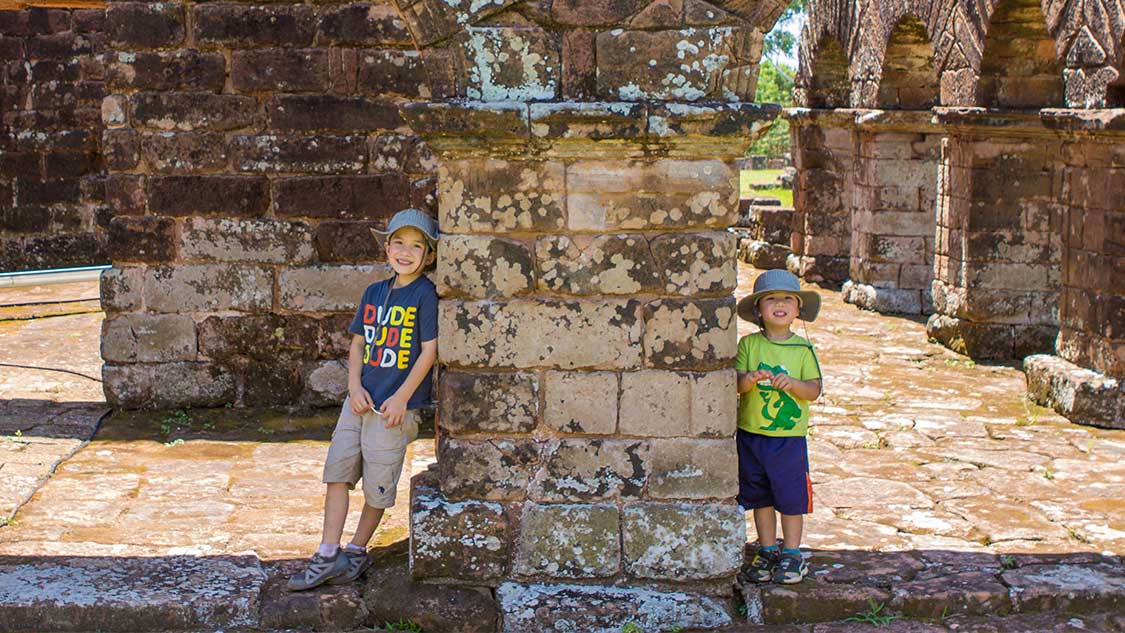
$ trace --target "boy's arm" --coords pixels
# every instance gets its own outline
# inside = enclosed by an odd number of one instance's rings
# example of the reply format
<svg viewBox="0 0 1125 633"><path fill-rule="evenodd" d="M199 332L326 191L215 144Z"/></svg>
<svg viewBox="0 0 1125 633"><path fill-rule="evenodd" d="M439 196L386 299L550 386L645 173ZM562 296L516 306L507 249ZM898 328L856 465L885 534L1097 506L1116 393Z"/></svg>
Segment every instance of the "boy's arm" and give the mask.
<svg viewBox="0 0 1125 633"><path fill-rule="evenodd" d="M395 393L382 404L382 411L386 419L386 428L392 428L402 423L409 399L431 369L437 357L437 339L421 342L421 352L403 383Z"/></svg>
<svg viewBox="0 0 1125 633"><path fill-rule="evenodd" d="M355 415L362 415L374 407L369 393L362 387L361 378L365 341L364 336L353 334L349 348L348 365L348 388L350 408Z"/></svg>
<svg viewBox="0 0 1125 633"><path fill-rule="evenodd" d="M808 401L815 401L819 396L822 389L822 381L820 378L802 381L794 378L786 374L775 374L770 381L773 387L783 390L800 399Z"/></svg>
<svg viewBox="0 0 1125 633"><path fill-rule="evenodd" d="M738 395L751 391L758 382L764 380L768 380L772 378L773 374L767 370L759 370L751 372L736 371Z"/></svg>

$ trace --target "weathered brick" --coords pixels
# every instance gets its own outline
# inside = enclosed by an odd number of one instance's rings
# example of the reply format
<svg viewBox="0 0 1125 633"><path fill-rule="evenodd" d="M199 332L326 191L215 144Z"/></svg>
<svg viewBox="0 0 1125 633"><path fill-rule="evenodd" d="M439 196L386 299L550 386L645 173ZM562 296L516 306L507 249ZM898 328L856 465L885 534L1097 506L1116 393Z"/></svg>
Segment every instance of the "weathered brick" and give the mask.
<svg viewBox="0 0 1125 633"><path fill-rule="evenodd" d="M243 96L195 93L143 92L130 96L129 107L131 122L136 127L165 130L194 131L224 131L254 126L258 123L257 104L255 98Z"/></svg>
<svg viewBox="0 0 1125 633"><path fill-rule="evenodd" d="M451 501L432 488L416 488L411 500L411 573L418 578L459 578L478 582L502 577L508 569L508 519L500 504L471 500L456 502ZM465 534L476 535L468 543L464 538Z"/></svg>
<svg viewBox="0 0 1125 633"><path fill-rule="evenodd" d="M659 236L651 241L651 250L665 282L663 288L665 292L683 295L718 293L730 294L737 285L736 249L737 239L733 233L717 233L685 234Z"/></svg>
<svg viewBox="0 0 1125 633"><path fill-rule="evenodd" d="M678 580L720 578L733 576L742 564L745 539L745 520L742 510L734 504L652 503L638 503L625 506L623 513L624 558L627 574L640 578ZM678 538L670 541L665 534L677 534Z"/></svg>
<svg viewBox="0 0 1125 633"><path fill-rule="evenodd" d="M455 135L478 136L489 139L526 139L529 134L528 105L520 103L490 103L472 104L468 107L454 103L405 103L400 110L412 129L421 136L438 135Z"/></svg>
<svg viewBox="0 0 1125 633"><path fill-rule="evenodd" d="M439 445L438 471L441 482L441 489L450 499L519 500L524 499L534 471L540 460L538 443L531 440L494 439L482 442L445 438Z"/></svg>
<svg viewBox="0 0 1125 633"><path fill-rule="evenodd" d="M271 98L266 107L271 128L284 131L294 130L303 131L320 130L342 132L364 132L378 130L391 130L402 126L403 122L396 104L390 101L325 95L306 96L288 95Z"/></svg>
<svg viewBox="0 0 1125 633"><path fill-rule="evenodd" d="M162 52L119 52L109 57L106 74L107 85L114 89L127 88L161 91L180 90L202 90L218 92L223 88L225 77L225 59L221 53L202 52L190 49Z"/></svg>
<svg viewBox="0 0 1125 633"><path fill-rule="evenodd" d="M656 301L645 306L645 322L644 343L647 366L672 369L710 369L724 366L734 358L737 344L734 317L734 297L693 301L668 300Z"/></svg>
<svg viewBox="0 0 1125 633"><path fill-rule="evenodd" d="M543 237L536 242L536 257L540 273L538 284L541 289L557 292L579 295L592 294L625 295L659 291L662 282L645 237L639 234L625 234L592 237L564 235Z"/></svg>
<svg viewBox="0 0 1125 633"><path fill-rule="evenodd" d="M125 49L159 48L175 46L183 41L185 34L185 12L183 4L179 2L113 2L107 7L106 14L107 27L113 45Z"/></svg>
<svg viewBox="0 0 1125 633"><path fill-rule="evenodd" d="M42 233L48 230L50 219L49 209L37 206L16 206L9 208L0 207L0 227L7 233Z"/></svg>
<svg viewBox="0 0 1125 633"><path fill-rule="evenodd" d="M654 439L649 442L649 467L650 471L646 493L649 498L660 499L728 499L738 495L738 464L737 451L732 439L710 440L684 439Z"/></svg>
<svg viewBox="0 0 1125 633"><path fill-rule="evenodd" d="M211 364L186 362L160 364L160 375L158 383L153 365L116 365L106 364L103 369L103 378L108 400L114 406L133 409L142 408L203 407L217 407L234 402L235 384L233 376L225 369Z"/></svg>
<svg viewBox="0 0 1125 633"><path fill-rule="evenodd" d="M187 219L182 228L179 251L182 260L272 263L296 265L312 262L314 255L312 232L305 223L262 219L209 219L195 217Z"/></svg>
<svg viewBox="0 0 1125 633"><path fill-rule="evenodd" d="M735 371L732 367L716 371L691 374L691 395L690 399L691 435L698 437L709 437L728 438L734 436L737 422L736 415L738 400Z"/></svg>
<svg viewBox="0 0 1125 633"><path fill-rule="evenodd" d="M439 243L438 267L434 280L440 295L444 297L499 298L512 297L530 293L535 285L535 266L530 247L523 242L482 236L447 235Z"/></svg>
<svg viewBox="0 0 1125 633"><path fill-rule="evenodd" d="M528 492L529 498L543 502L590 501L639 497L647 480L648 472L648 448L646 442L632 440L571 439L552 441L544 449L543 466L535 475Z"/></svg>
<svg viewBox="0 0 1125 633"><path fill-rule="evenodd" d="M196 42L215 45L240 46L308 46L312 42L316 21L313 8L303 4L280 4L252 6L233 4L206 4L195 6L193 10L193 31Z"/></svg>
<svg viewBox="0 0 1125 633"><path fill-rule="evenodd" d="M73 57L92 53L92 39L88 36L68 32L46 35L40 35L27 38L24 44L25 54L28 58L40 60L49 59L68 59Z"/></svg>
<svg viewBox="0 0 1125 633"><path fill-rule="evenodd" d="M479 232L500 232L518 230L554 231L565 227L565 181L563 164L556 162L517 162L494 159L446 161L439 168L439 222L445 232L452 233Z"/></svg>
<svg viewBox="0 0 1125 633"><path fill-rule="evenodd" d="M477 366L522 368L541 367L569 369L582 368L631 368L640 365L641 324L637 313L640 307L635 301L541 301L517 300L503 303L494 301L470 302L447 300L439 305L439 331L443 360L451 366ZM531 340L544 342L534 346L520 343Z"/></svg>
<svg viewBox="0 0 1125 633"><path fill-rule="evenodd" d="M254 312L268 310L272 304L273 274L268 270L260 267L222 264L208 265L181 265L148 268L144 283L144 292L146 307L150 312L163 313L184 313L188 312L234 310Z"/></svg>
<svg viewBox="0 0 1125 633"><path fill-rule="evenodd" d="M729 608L729 599L695 593L631 587L534 583L527 585L507 582L500 585L496 592L505 623L511 630L529 633L543 633L571 628L576 631L617 630L631 623L644 631L678 630L723 628L733 623Z"/></svg>
<svg viewBox="0 0 1125 633"><path fill-rule="evenodd" d="M317 42L335 44L349 44L371 46L396 46L405 47L412 46L413 42L407 26L393 6L382 4L355 3L326 7L321 11Z"/></svg>
<svg viewBox="0 0 1125 633"><path fill-rule="evenodd" d="M562 42L561 67L561 89L563 98L581 100L593 98L596 92L597 69L595 57L596 35L593 31L577 29L564 32Z"/></svg>
<svg viewBox="0 0 1125 633"><path fill-rule="evenodd" d="M570 26L616 26L635 13L642 7L643 3L639 0L557 0L551 3L551 17L561 25Z"/></svg>
<svg viewBox="0 0 1125 633"><path fill-rule="evenodd" d="M404 175L395 173L364 176L336 176L289 178L276 180L274 186L277 216L285 217L333 218L355 220L385 220L399 210L409 206L409 183Z"/></svg>
<svg viewBox="0 0 1125 633"><path fill-rule="evenodd" d="M536 374L524 373L491 373L447 371L441 375L441 394L439 400L439 418L442 431L456 435L479 433L529 433L536 427L539 414L539 382Z"/></svg>
<svg viewBox="0 0 1125 633"><path fill-rule="evenodd" d="M104 9L83 9L73 11L73 30L82 33L99 33L105 30L106 21Z"/></svg>
<svg viewBox="0 0 1125 633"><path fill-rule="evenodd" d="M188 361L196 360L196 330L194 321L189 316L170 315L125 314L103 320L101 336L101 355L104 361L122 363Z"/></svg>
<svg viewBox="0 0 1125 633"><path fill-rule="evenodd" d="M321 221L315 227L314 242L318 261L328 263L352 263L367 262L384 259L381 247L371 234L371 229L381 228L379 223L366 221Z"/></svg>
<svg viewBox="0 0 1125 633"><path fill-rule="evenodd" d="M123 216L113 218L110 223L109 232L110 256L114 262L127 262L150 263L168 262L176 260L177 250L175 223L172 219L147 216Z"/></svg>
<svg viewBox="0 0 1125 633"><path fill-rule="evenodd" d="M384 265L315 265L313 266L287 268L280 271L278 281L278 302L283 309L307 312L354 311L365 288L372 283L391 277L390 268Z"/></svg>
<svg viewBox="0 0 1125 633"><path fill-rule="evenodd" d="M176 173L195 172L222 169L227 166L228 158L225 137L220 133L183 133L163 132L142 135L141 155L148 166L154 171L161 173Z"/></svg>
<svg viewBox="0 0 1125 633"><path fill-rule="evenodd" d="M565 504L541 505L526 502L523 507L512 568L515 575L527 577L594 578L612 576L620 570L619 510L614 505L602 504L585 505Z"/></svg>
<svg viewBox="0 0 1125 633"><path fill-rule="evenodd" d="M139 133L130 129L105 130L103 135L102 152L102 159L107 169L124 171L134 168L140 160L140 152L141 138Z"/></svg>
<svg viewBox="0 0 1125 633"><path fill-rule="evenodd" d="M66 203L75 203L80 201L80 183L77 178L69 179L53 179L49 180L31 179L20 179L16 181L16 203L20 205L46 205Z"/></svg>
<svg viewBox="0 0 1125 633"><path fill-rule="evenodd" d="M148 178L148 204L152 213L171 216L214 215L237 217L256 217L262 215L270 205L270 199L267 179L259 177L237 176L167 176Z"/></svg>
<svg viewBox="0 0 1125 633"><path fill-rule="evenodd" d="M622 373L622 382L619 427L619 434L649 437L690 436L691 383L689 375L661 370Z"/></svg>
<svg viewBox="0 0 1125 633"><path fill-rule="evenodd" d="M348 393L348 383L347 370L338 360L330 360L306 365L307 371L304 383L306 397L313 406L332 406L337 405L344 400Z"/></svg>
<svg viewBox="0 0 1125 633"><path fill-rule="evenodd" d="M237 356L241 356L265 361L274 360L279 363L283 360L315 356L317 352L316 342L320 334L320 322L311 316L270 314L266 315L226 316L210 316L198 324L198 352L208 359L225 361Z"/></svg>
<svg viewBox="0 0 1125 633"><path fill-rule="evenodd" d="M240 403L248 407L263 407L294 404L301 400L304 383L301 374L301 366L296 363L279 363L275 359L263 360L248 358L237 358L229 362L228 368L235 377L239 385Z"/></svg>
<svg viewBox="0 0 1125 633"><path fill-rule="evenodd" d="M286 172L327 174L342 173L358 173L363 171L366 161L365 139L361 137L345 136L240 136L231 139L231 152L234 167L237 171L264 173L282 173Z"/></svg>
<svg viewBox="0 0 1125 633"><path fill-rule="evenodd" d="M583 434L610 435L616 433L618 422L618 378L615 372L565 372L549 371L545 374L543 419L546 426L557 432Z"/></svg>
<svg viewBox="0 0 1125 633"><path fill-rule="evenodd" d="M389 133L376 136L370 140L370 168L372 172L392 172L401 171L409 173L435 173L438 163L432 152L422 139L416 136Z"/></svg>
<svg viewBox="0 0 1125 633"><path fill-rule="evenodd" d="M638 139L645 136L648 125L648 106L640 103L584 103L566 102L562 103L534 103L529 105L529 114L532 135L539 138L560 139Z"/></svg>
<svg viewBox="0 0 1125 633"><path fill-rule="evenodd" d="M358 59L357 91L364 94L383 95L396 95L414 98L436 98L443 95L434 93L436 86L432 86L428 76L429 70L420 53L413 51L391 50L365 50L360 52Z"/></svg>
<svg viewBox="0 0 1125 633"><path fill-rule="evenodd" d="M100 276L99 293L102 309L108 314L138 310L142 306L144 269L140 267L116 266L102 272Z"/></svg>
<svg viewBox="0 0 1125 633"><path fill-rule="evenodd" d="M411 26L411 30L420 46L426 46L448 37L461 30L463 24L476 23L488 15L500 12L518 0L499 0L488 5L468 0L420 0L408 6L403 7L404 16Z"/></svg>
<svg viewBox="0 0 1125 633"><path fill-rule="evenodd" d="M299 92L327 90L328 84L328 51L323 49L292 49L275 48L254 50L237 50L232 53L231 72L232 84L236 90L247 92L268 91Z"/></svg>
<svg viewBox="0 0 1125 633"><path fill-rule="evenodd" d="M471 99L486 101L529 101L554 99L558 93L560 71L559 52L553 37L540 28L467 27L467 40L464 50L467 62L467 76L466 95Z"/></svg>

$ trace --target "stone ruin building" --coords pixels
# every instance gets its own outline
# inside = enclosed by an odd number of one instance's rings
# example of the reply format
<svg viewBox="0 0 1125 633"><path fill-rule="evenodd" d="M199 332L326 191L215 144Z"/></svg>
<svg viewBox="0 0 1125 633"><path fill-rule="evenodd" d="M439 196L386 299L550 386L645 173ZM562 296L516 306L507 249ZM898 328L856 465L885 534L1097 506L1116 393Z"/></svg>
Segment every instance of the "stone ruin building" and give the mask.
<svg viewBox="0 0 1125 633"><path fill-rule="evenodd" d="M405 205L434 211L445 234L435 278L442 296L439 462L412 483L411 570L418 580L495 588L509 631L572 625L577 630L642 614L651 626L722 624L745 538L742 514L734 503L734 308L737 189L733 163L781 111L753 101L764 36L786 6L782 0L273 0L265 2L171 0L164 2L72 2L73 9L1 4L0 270L113 262L102 282L104 382L109 403L126 408L335 404L345 389L345 328L359 288L387 271L367 233ZM1077 420L1119 426L1125 416L1120 381L1125 375L1125 82L1122 76L1125 11L1118 0L810 0L791 122L796 185L789 266L807 280L843 285L849 302L886 313L929 314L929 336L977 359L1028 359L1030 391Z"/></svg>

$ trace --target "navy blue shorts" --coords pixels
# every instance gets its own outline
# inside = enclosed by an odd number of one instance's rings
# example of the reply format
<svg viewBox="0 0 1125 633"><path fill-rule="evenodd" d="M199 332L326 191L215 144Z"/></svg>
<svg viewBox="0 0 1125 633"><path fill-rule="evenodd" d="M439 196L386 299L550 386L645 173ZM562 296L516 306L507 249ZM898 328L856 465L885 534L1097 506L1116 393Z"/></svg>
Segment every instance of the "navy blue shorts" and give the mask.
<svg viewBox="0 0 1125 633"><path fill-rule="evenodd" d="M738 428L736 440L739 464L739 488L738 503L745 511L769 506L784 515L802 515L812 513L812 494L806 437L774 437L750 433Z"/></svg>

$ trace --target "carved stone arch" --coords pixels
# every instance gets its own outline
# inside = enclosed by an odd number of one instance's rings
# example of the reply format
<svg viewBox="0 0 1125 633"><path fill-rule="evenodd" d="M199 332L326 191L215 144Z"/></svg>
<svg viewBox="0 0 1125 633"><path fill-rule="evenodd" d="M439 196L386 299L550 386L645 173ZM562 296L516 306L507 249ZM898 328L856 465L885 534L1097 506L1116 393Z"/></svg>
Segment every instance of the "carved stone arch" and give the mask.
<svg viewBox="0 0 1125 633"><path fill-rule="evenodd" d="M929 16L918 11L918 7L911 7L882 22L882 35L879 59L879 71L874 106L883 109L925 110L940 103L940 77L935 64L936 56L933 33L929 27Z"/></svg>
<svg viewBox="0 0 1125 633"><path fill-rule="evenodd" d="M812 108L825 109L847 107L851 105L852 83L850 53L854 40L854 16L855 4L842 0L819 1L809 1L807 18L801 34L798 55L798 67L794 89L794 100L799 105Z"/></svg>
<svg viewBox="0 0 1125 633"><path fill-rule="evenodd" d="M1052 0L993 0L987 20L975 93L978 106L1020 109L1032 109L1063 106L1065 102L1062 80L1063 75L1057 43L1048 30L1048 21L1042 8L1053 5Z"/></svg>

